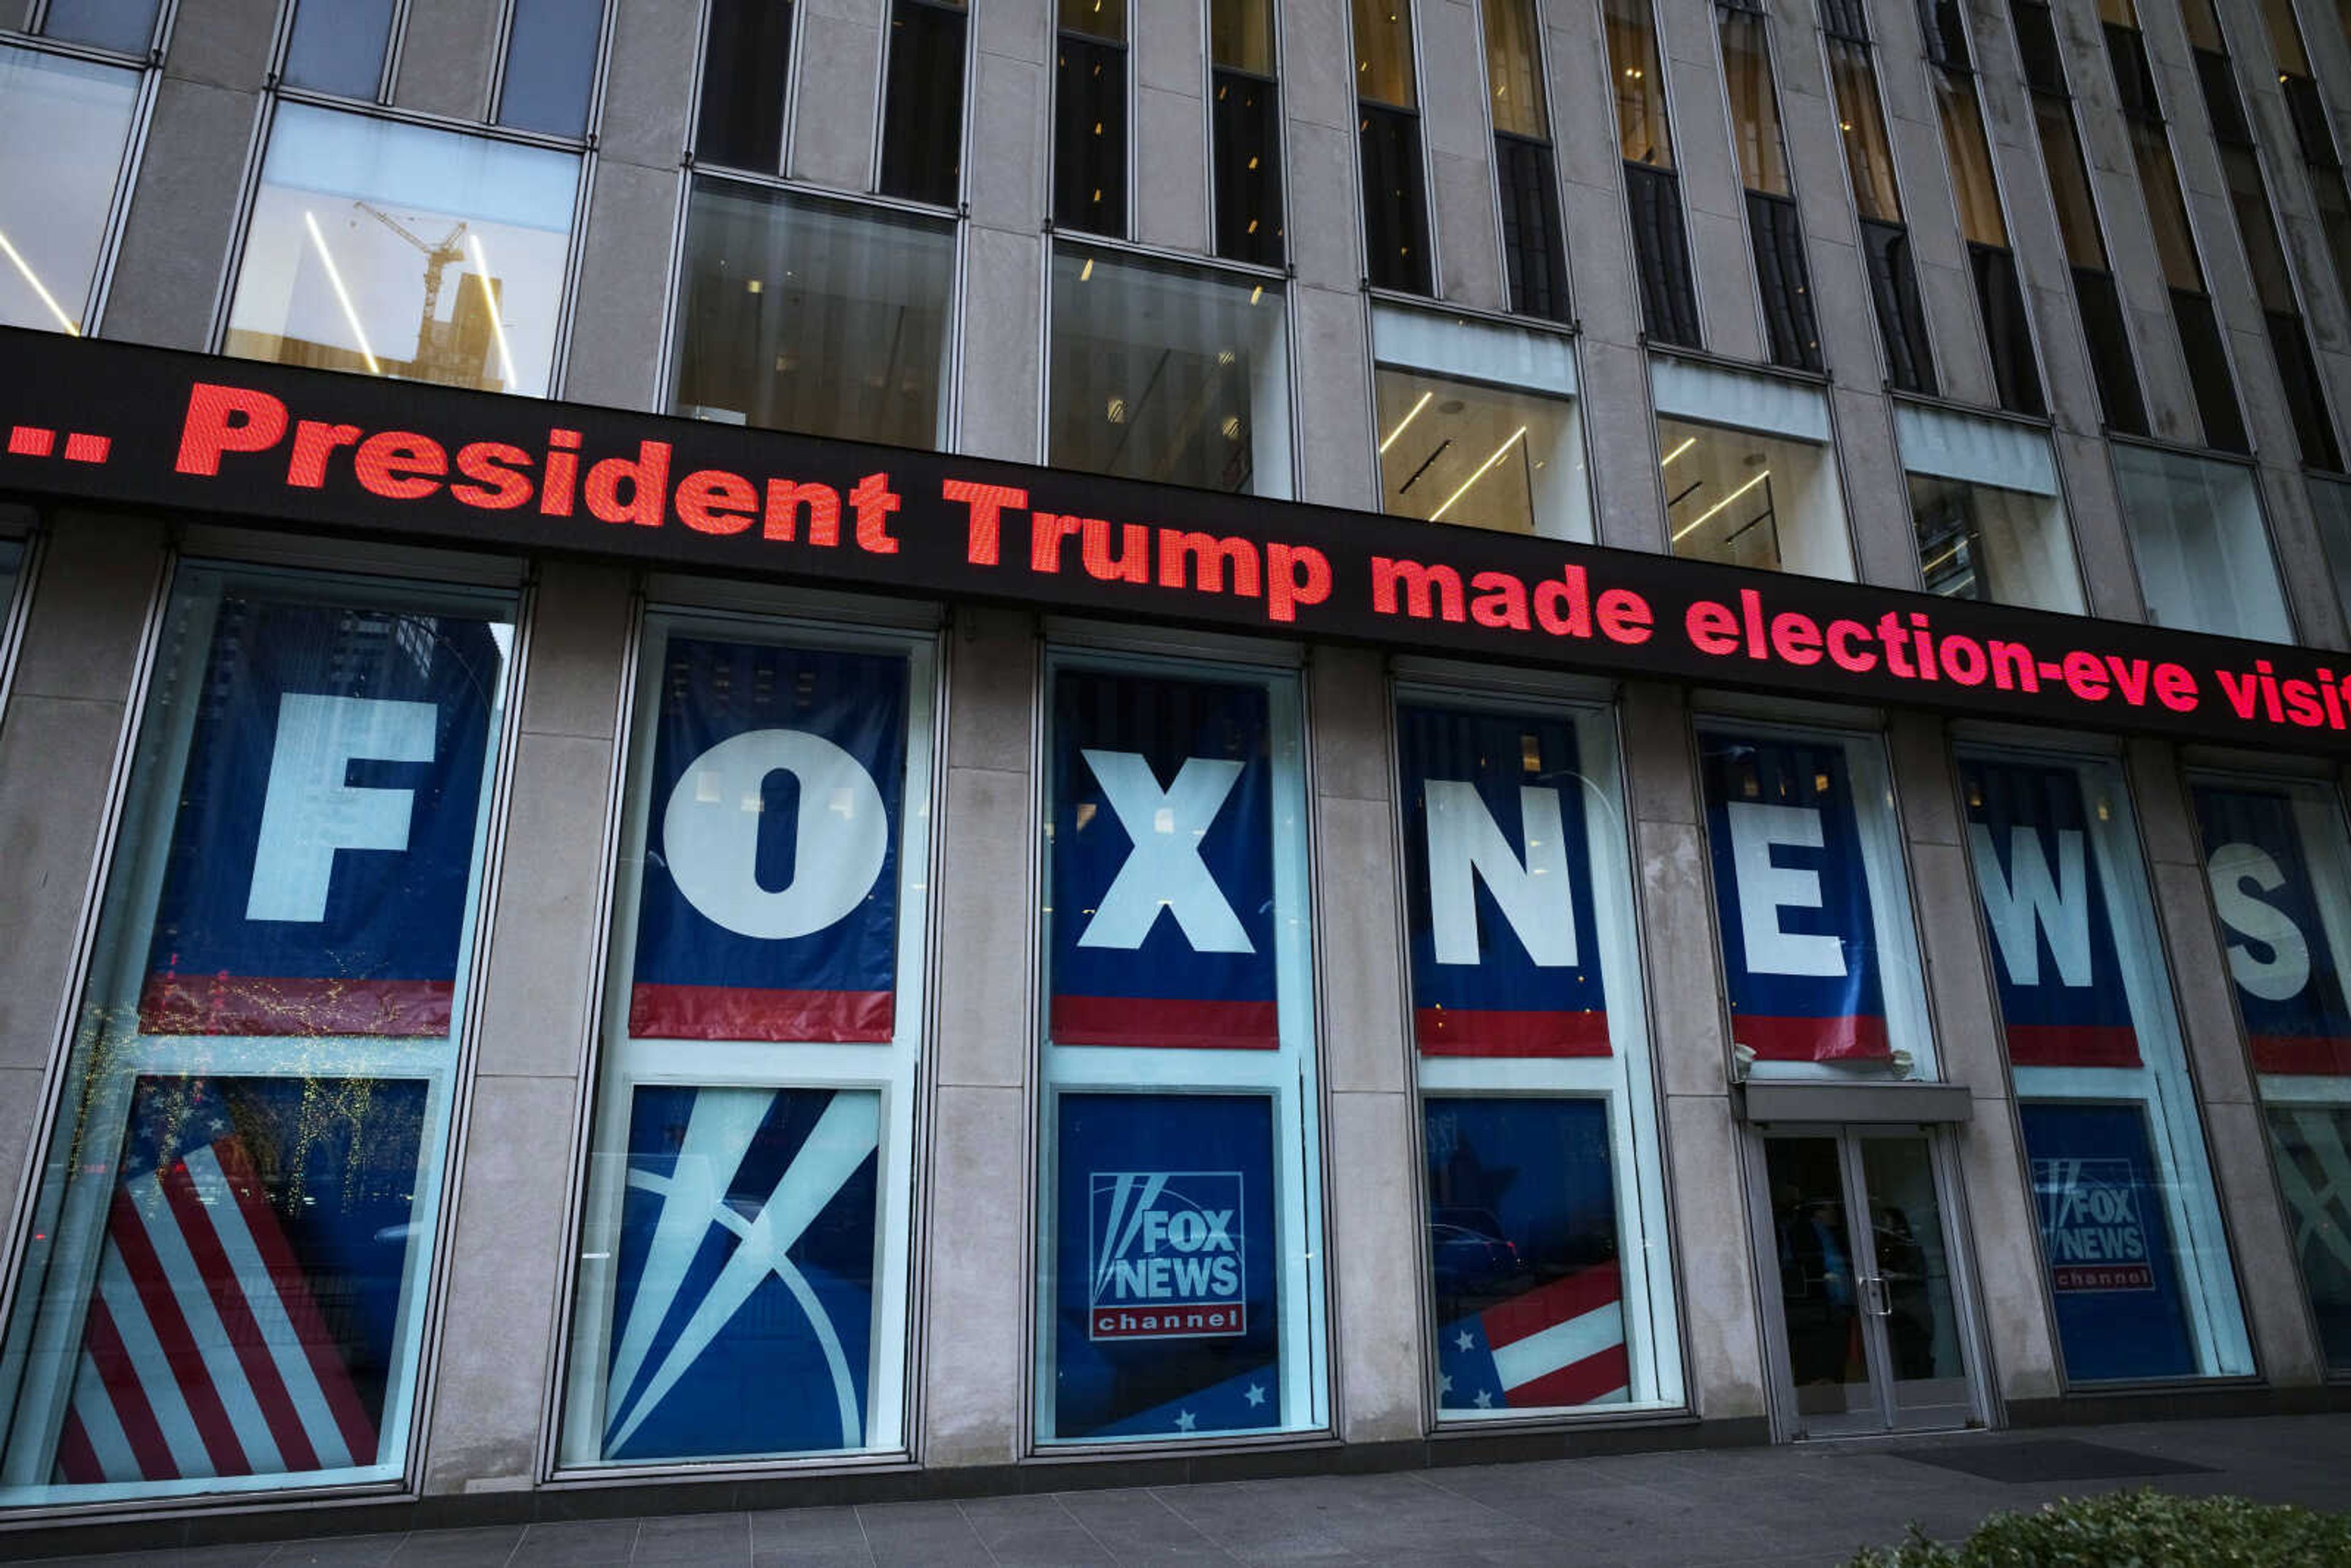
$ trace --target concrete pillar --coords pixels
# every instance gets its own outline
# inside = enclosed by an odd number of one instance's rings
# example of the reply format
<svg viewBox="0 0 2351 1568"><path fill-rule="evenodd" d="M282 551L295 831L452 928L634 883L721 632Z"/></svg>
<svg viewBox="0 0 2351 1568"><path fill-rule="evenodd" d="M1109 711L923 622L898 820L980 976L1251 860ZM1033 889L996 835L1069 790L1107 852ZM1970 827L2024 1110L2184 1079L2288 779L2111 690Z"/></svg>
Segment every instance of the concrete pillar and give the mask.
<svg viewBox="0 0 2351 1568"><path fill-rule="evenodd" d="M447 1252L437 1263L448 1285L429 1416L423 1490L430 1494L526 1489L536 1479L542 1414L558 1378L552 1353L571 1304L560 1288L576 1198L570 1162L551 1154L575 1147L591 1077L601 1009L597 946L613 872L607 857L588 849L606 842L620 710L632 675L625 658L632 612L630 574L617 568L542 563L532 601L500 880L479 925L489 945L487 976L477 1000L476 1052L465 1124L450 1152L457 1172Z"/></svg>
<svg viewBox="0 0 2351 1568"><path fill-rule="evenodd" d="M1367 317L1363 294L1363 221L1355 195L1361 177L1347 0L1298 0L1283 7L1281 96L1285 200L1284 230L1293 270L1290 329L1297 345L1298 498L1370 511L1380 507Z"/></svg>
<svg viewBox="0 0 2351 1568"><path fill-rule="evenodd" d="M882 89L884 47L890 24L891 0L806 0L794 47L790 144L786 171L795 178L842 191L871 192L878 165L876 102Z"/></svg>
<svg viewBox="0 0 2351 1568"><path fill-rule="evenodd" d="M1130 61L1134 74L1134 236L1141 243L1161 248L1207 255L1214 248L1209 219L1208 124L1206 6L1137 5L1130 5Z"/></svg>
<svg viewBox="0 0 2351 1568"><path fill-rule="evenodd" d="M484 120L501 64L496 50L502 7L472 0L408 0L392 99L398 107L459 120Z"/></svg>
<svg viewBox="0 0 2351 1568"><path fill-rule="evenodd" d="M1660 5L1656 19L1661 60L1667 78L1675 150L1692 266L1697 278L1706 343L1716 353L1757 362L1768 358L1746 218L1743 178L1730 141L1717 13L1713 6ZM1604 102L1613 112L1613 91Z"/></svg>
<svg viewBox="0 0 2351 1568"><path fill-rule="evenodd" d="M1483 309L1506 310L1509 303L1502 270L1491 130L1484 99L1486 86L1479 12L1468 0L1421 0L1414 7L1423 68L1418 84L1423 135L1428 153L1430 231L1438 293L1446 298Z"/></svg>
<svg viewBox="0 0 2351 1568"><path fill-rule="evenodd" d="M964 333L959 362L961 418L956 449L965 454L1034 463L1042 455L1041 345L1047 204L1054 46L1051 0L992 0L975 8L969 142L966 153L969 221L966 224L961 269Z"/></svg>

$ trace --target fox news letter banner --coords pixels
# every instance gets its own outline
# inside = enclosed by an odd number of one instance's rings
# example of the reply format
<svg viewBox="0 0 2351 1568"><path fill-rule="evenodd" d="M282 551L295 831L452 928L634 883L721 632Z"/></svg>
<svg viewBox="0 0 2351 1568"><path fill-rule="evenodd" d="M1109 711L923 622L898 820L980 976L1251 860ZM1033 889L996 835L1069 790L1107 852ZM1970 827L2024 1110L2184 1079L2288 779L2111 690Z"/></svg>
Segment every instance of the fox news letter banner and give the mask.
<svg viewBox="0 0 2351 1568"><path fill-rule="evenodd" d="M2142 1106L2027 1102L2019 1106L2063 1352L2069 1378L2084 1381L2191 1375L2198 1368Z"/></svg>
<svg viewBox="0 0 2351 1568"><path fill-rule="evenodd" d="M1268 692L1259 687L1066 669L1057 675L1054 695L1051 1039L1060 1045L1279 1049L1272 865L1272 789Z"/></svg>
<svg viewBox="0 0 2351 1568"><path fill-rule="evenodd" d="M449 1032L492 711L501 688L503 655L486 622L369 607L281 601L231 591L218 604L140 1000L141 1030L150 1034L441 1037Z"/></svg>
<svg viewBox="0 0 2351 1568"><path fill-rule="evenodd" d="M1881 972L1855 800L1843 747L1834 743L1701 731L1702 766L1716 894L1735 1040L1766 1061L1839 1061L1881 1059L1890 1054Z"/></svg>
<svg viewBox="0 0 2351 1568"><path fill-rule="evenodd" d="M1608 1055L1610 1049L1576 737L1571 720L1406 706L1399 710L1401 770L1408 813L1405 845L1416 1032L1421 1051L1429 1055L1565 1057Z"/></svg>
<svg viewBox="0 0 2351 1568"><path fill-rule="evenodd" d="M904 657L673 638L663 670L630 1019L632 1038L752 1040L888 1041L893 1034L898 833L907 748L908 672Z"/></svg>
<svg viewBox="0 0 2351 1568"><path fill-rule="evenodd" d="M1969 839L1996 971L2011 1062L2017 1067L2138 1067L2141 1061L2112 920L2085 814L2081 775L2073 768L1961 758L1960 768L1969 820Z"/></svg>
<svg viewBox="0 0 2351 1568"><path fill-rule="evenodd" d="M1443 1410L1465 1412L1580 1406L1626 1400L1630 1382L1606 1105L1599 1099L1430 1097L1424 1106L1438 1361L1438 1401Z"/></svg>
<svg viewBox="0 0 2351 1568"><path fill-rule="evenodd" d="M1278 1427L1282 1425L1271 1101L1268 1096L1062 1093L1058 1102L1054 1437L1062 1439L1158 1437Z"/></svg>
<svg viewBox="0 0 2351 1568"><path fill-rule="evenodd" d="M2198 786L2193 790L2216 911L2221 923L2254 1067L2264 1074L2351 1075L2351 1003L2319 910L2314 876L2290 795L2283 791Z"/></svg>

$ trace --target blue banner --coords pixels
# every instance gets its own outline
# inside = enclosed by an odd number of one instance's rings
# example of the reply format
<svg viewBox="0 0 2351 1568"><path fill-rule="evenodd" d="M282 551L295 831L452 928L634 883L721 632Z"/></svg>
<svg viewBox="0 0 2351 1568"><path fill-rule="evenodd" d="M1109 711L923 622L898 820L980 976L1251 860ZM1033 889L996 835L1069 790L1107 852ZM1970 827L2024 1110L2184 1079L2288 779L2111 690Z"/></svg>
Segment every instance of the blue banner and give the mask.
<svg viewBox="0 0 2351 1568"><path fill-rule="evenodd" d="M1054 684L1050 1037L1059 1044L1270 1049L1279 1048L1272 867L1272 773L1268 693L1263 687L1064 670Z"/></svg>
<svg viewBox="0 0 2351 1568"><path fill-rule="evenodd" d="M1708 730L1700 732L1702 772L1721 941L1735 1042L1748 1046L1762 1060L1822 1061L1884 1059L1889 1052L1882 976L1855 800L1841 745L1779 737L1750 737Z"/></svg>
<svg viewBox="0 0 2351 1568"><path fill-rule="evenodd" d="M1481 1056L1605 1056L1610 1049L1584 812L1585 790L1572 720L1405 706L1398 710L1400 766L1405 800L1405 856L1416 1039L1426 1054Z"/></svg>
<svg viewBox="0 0 2351 1568"><path fill-rule="evenodd" d="M2264 1073L2351 1075L2351 1002L2320 912L2313 866L2304 848L2292 795L2284 790L2199 785L2193 790L2214 903L2228 945L2228 957L2255 1068Z"/></svg>
<svg viewBox="0 0 2351 1568"><path fill-rule="evenodd" d="M55 1462L55 1479L71 1484L299 1473L376 1465L416 1210L427 1091L421 1080L142 1077L137 1081Z"/></svg>
<svg viewBox="0 0 2351 1568"><path fill-rule="evenodd" d="M1976 878L1993 958L2010 1059L2013 1066L2137 1067L2141 1061L2113 925L2085 805L2080 772L2074 767L1962 758L1959 764Z"/></svg>
<svg viewBox="0 0 2351 1568"><path fill-rule="evenodd" d="M904 655L842 653L673 638L663 667L629 1030L635 1038L887 1042L893 1034L898 841L907 756L908 670Z"/></svg>
<svg viewBox="0 0 2351 1568"><path fill-rule="evenodd" d="M1064 1093L1057 1101L1053 1436L1062 1439L1183 1436L1282 1426L1271 1098L1254 1095Z"/></svg>
<svg viewBox="0 0 2351 1568"><path fill-rule="evenodd" d="M1599 1099L1446 1098L1424 1101L1440 1407L1451 1412L1568 1406L1626 1399L1630 1375L1623 1307L1614 1188L1605 1102Z"/></svg>
<svg viewBox="0 0 2351 1568"><path fill-rule="evenodd" d="M2162 1185L2151 1153L2147 1112L2139 1105L2021 1102L2019 1109L2067 1377L2074 1382L2189 1375L2198 1368L2164 1208Z"/></svg>
<svg viewBox="0 0 2351 1568"><path fill-rule="evenodd" d="M875 1267L879 1094L869 1091L666 1087L639 1087L632 1107L626 1194L619 1243L605 1406L605 1458L617 1460L683 1459L860 1448L865 1445Z"/></svg>
<svg viewBox="0 0 2351 1568"><path fill-rule="evenodd" d="M151 1034L440 1036L449 1032L493 709L500 697L503 655L487 622L373 608L269 601L229 593L218 604L204 679L184 695L196 710L140 1004L141 1030Z"/></svg>

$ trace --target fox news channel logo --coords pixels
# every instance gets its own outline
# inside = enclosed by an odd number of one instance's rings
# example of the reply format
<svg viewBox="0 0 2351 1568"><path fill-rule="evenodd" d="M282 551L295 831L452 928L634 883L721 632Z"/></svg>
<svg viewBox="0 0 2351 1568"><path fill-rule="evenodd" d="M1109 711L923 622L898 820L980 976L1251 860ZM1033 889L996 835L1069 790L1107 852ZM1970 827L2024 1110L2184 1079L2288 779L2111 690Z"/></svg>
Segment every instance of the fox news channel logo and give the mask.
<svg viewBox="0 0 2351 1568"><path fill-rule="evenodd" d="M1243 1183L1242 1172L1096 1172L1091 1176L1089 1328L1092 1340L1238 1336L1246 1333L1246 1281L1241 1223Z"/></svg>
<svg viewBox="0 0 2351 1568"><path fill-rule="evenodd" d="M2043 1207L2043 1230L2053 1288L2059 1291L2151 1291L2156 1287L2146 1232L2139 1212L2140 1185L2134 1162L2120 1158L2054 1159L2035 1161L2035 1181Z"/></svg>

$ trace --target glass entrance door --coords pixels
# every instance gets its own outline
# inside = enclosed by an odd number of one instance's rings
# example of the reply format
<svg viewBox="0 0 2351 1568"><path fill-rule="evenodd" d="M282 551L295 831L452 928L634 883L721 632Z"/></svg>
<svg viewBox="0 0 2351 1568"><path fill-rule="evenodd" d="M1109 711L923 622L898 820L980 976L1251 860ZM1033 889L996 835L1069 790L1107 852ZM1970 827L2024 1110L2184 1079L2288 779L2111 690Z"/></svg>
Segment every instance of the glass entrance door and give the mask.
<svg viewBox="0 0 2351 1568"><path fill-rule="evenodd" d="M1830 1437L1966 1425L1976 1414L1955 1298L1932 1144L1918 1131L1857 1127L1764 1134L1764 1151L1782 1312L1777 1372L1796 1437Z"/></svg>

